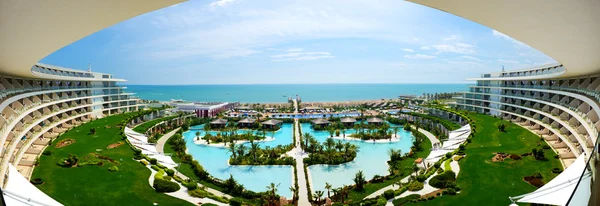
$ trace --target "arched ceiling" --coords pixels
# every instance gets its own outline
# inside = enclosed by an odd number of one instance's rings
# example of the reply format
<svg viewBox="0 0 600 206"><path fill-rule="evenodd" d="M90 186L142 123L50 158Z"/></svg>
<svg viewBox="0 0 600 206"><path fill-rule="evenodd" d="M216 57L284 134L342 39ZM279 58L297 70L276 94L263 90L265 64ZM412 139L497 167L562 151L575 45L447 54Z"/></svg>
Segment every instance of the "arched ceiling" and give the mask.
<svg viewBox="0 0 600 206"><path fill-rule="evenodd" d="M35 77L30 70L33 65L43 58L61 48L102 29L142 14L182 2L183 0L0 0L0 74L22 77Z"/></svg>
<svg viewBox="0 0 600 206"><path fill-rule="evenodd" d="M565 66L567 71L562 77L570 77L600 73L600 1L596 0L498 0L494 1L478 0L407 0L415 3L427 6L460 16L501 32L538 50L553 58Z"/></svg>

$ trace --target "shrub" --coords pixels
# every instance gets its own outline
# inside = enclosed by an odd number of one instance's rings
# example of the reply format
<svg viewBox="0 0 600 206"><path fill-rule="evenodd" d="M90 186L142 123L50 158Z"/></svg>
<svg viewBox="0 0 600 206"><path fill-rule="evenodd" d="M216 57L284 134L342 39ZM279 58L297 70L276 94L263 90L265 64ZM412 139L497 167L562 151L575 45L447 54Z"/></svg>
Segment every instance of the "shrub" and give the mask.
<svg viewBox="0 0 600 206"><path fill-rule="evenodd" d="M153 183L153 186L157 192L174 192L179 190L180 188L179 184L169 181L161 179L156 179L156 177Z"/></svg>
<svg viewBox="0 0 600 206"><path fill-rule="evenodd" d="M157 164L157 159L153 158L152 158L148 161L150 161L150 163L154 165Z"/></svg>
<svg viewBox="0 0 600 206"><path fill-rule="evenodd" d="M452 188L449 188L445 190L444 189L443 194L453 195L456 195L456 191Z"/></svg>
<svg viewBox="0 0 600 206"><path fill-rule="evenodd" d="M144 165L147 166L149 163L147 161L143 160L139 161Z"/></svg>
<svg viewBox="0 0 600 206"><path fill-rule="evenodd" d="M465 156L463 156L458 155L454 157L453 160L456 161L462 160L461 159Z"/></svg>
<svg viewBox="0 0 600 206"><path fill-rule="evenodd" d="M517 154L510 154L510 158L514 160L520 160L522 157Z"/></svg>
<svg viewBox="0 0 600 206"><path fill-rule="evenodd" d="M417 181L422 182L423 182L428 178L424 175L419 175L416 177Z"/></svg>
<svg viewBox="0 0 600 206"><path fill-rule="evenodd" d="M446 171L439 175L435 176L429 181L429 185L430 185L437 188L446 188L451 186L456 180L455 174L453 171L449 170L450 171Z"/></svg>
<svg viewBox="0 0 600 206"><path fill-rule="evenodd" d="M198 188L198 184L196 182L192 181L187 181L189 182L184 182L183 185L184 186L189 190L194 190Z"/></svg>
<svg viewBox="0 0 600 206"><path fill-rule="evenodd" d="M35 178L30 181L30 182L35 185L39 185L44 183L44 181L40 178Z"/></svg>
<svg viewBox="0 0 600 206"><path fill-rule="evenodd" d="M67 158L63 158L56 164L62 167L72 167L76 165L79 161L77 155L75 155L69 154Z"/></svg>
<svg viewBox="0 0 600 206"><path fill-rule="evenodd" d="M394 200L393 203L395 205L402 205L412 201L412 200L416 200L420 198L421 196L417 194L412 194L405 197Z"/></svg>
<svg viewBox="0 0 600 206"><path fill-rule="evenodd" d="M229 202L230 206L241 206L243 202L241 199L237 198L233 198L229 200Z"/></svg>
<svg viewBox="0 0 600 206"><path fill-rule="evenodd" d="M107 169L112 172L117 172L119 170L117 166L115 165L112 166Z"/></svg>
<svg viewBox="0 0 600 206"><path fill-rule="evenodd" d="M375 204L380 205L385 205L387 201L388 200L381 196L377 199L377 203Z"/></svg>
<svg viewBox="0 0 600 206"><path fill-rule="evenodd" d="M562 172L562 169L558 168L554 168L553 167L552 172L557 174Z"/></svg>
<svg viewBox="0 0 600 206"><path fill-rule="evenodd" d="M151 165L151 168L155 170L156 171L162 170L157 166L155 165Z"/></svg>
<svg viewBox="0 0 600 206"><path fill-rule="evenodd" d="M441 162L439 161L434 163L434 168L440 168L441 164Z"/></svg>
<svg viewBox="0 0 600 206"><path fill-rule="evenodd" d="M394 190L390 189L388 190L387 190L383 193L383 197L387 199L386 200L394 198L395 194L394 195Z"/></svg>
<svg viewBox="0 0 600 206"><path fill-rule="evenodd" d="M166 172L168 176L174 176L175 172L174 170L170 169L166 169L165 172Z"/></svg>
<svg viewBox="0 0 600 206"><path fill-rule="evenodd" d="M181 183L182 181L183 183L183 179L181 177L177 176L173 176L173 179L176 180L176 181Z"/></svg>
<svg viewBox="0 0 600 206"><path fill-rule="evenodd" d="M545 144L541 147L544 149L551 149L551 147L549 145Z"/></svg>
<svg viewBox="0 0 600 206"><path fill-rule="evenodd" d="M41 154L46 155L51 155L52 153L52 151L47 151L49 150L45 151Z"/></svg>
<svg viewBox="0 0 600 206"><path fill-rule="evenodd" d="M411 191L418 191L422 189L423 189L424 186L423 183L416 181L412 182L408 185L408 190Z"/></svg>

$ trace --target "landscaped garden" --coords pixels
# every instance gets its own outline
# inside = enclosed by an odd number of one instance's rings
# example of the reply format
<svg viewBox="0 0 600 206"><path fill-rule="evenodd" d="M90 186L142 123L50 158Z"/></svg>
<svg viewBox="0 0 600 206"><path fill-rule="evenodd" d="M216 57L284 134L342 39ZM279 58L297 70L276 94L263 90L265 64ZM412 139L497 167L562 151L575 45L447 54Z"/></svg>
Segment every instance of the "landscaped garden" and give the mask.
<svg viewBox="0 0 600 206"><path fill-rule="evenodd" d="M32 179L40 178L44 183L37 185L44 192L65 205L150 205L154 204L163 205L191 205L187 202L155 191L148 181L151 171L133 159L134 152L129 146L115 146L122 145L123 138L121 134L122 129L120 125L137 113L126 113L95 120L74 128L58 137L57 142L66 139L72 139L71 144L57 148L55 143L49 146L39 160L39 164L35 169L32 175Z"/></svg>
<svg viewBox="0 0 600 206"><path fill-rule="evenodd" d="M555 158L555 153L541 140L539 136L521 127L506 121L490 116L472 113L466 114L474 121L475 135L465 149L466 156L459 161L460 171L456 183L462 190L456 195L445 195L426 201L421 201L417 203L410 203L410 201L401 201L408 204L423 205L482 205L507 205L511 203L508 197L519 195L534 191L536 187L525 181L526 177L535 180L536 185L540 175L545 184L557 175L551 170L562 167L559 160ZM492 161L499 153L509 154L500 161ZM419 198L410 197L415 200Z"/></svg>

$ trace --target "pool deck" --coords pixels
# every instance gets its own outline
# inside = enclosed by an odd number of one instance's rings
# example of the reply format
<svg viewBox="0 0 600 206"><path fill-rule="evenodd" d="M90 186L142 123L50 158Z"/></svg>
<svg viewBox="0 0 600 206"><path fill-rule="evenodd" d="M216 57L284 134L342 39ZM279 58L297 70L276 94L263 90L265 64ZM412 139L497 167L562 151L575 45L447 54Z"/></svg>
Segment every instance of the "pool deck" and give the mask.
<svg viewBox="0 0 600 206"><path fill-rule="evenodd" d="M295 134L297 138L296 139L295 146L296 146L293 150L295 154L294 157L296 161L296 166L298 182L298 190L299 196L298 205L304 206L305 205L311 205L308 196L308 192L304 169L304 165L303 160L305 156L303 153L301 146L301 139L299 131L299 123L298 119L294 119Z"/></svg>

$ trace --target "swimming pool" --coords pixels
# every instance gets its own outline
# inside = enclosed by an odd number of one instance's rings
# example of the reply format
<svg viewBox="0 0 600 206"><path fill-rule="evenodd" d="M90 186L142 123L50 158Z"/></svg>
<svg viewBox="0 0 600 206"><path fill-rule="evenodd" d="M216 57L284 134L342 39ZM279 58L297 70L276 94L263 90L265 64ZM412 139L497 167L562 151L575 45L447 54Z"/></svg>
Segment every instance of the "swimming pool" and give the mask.
<svg viewBox="0 0 600 206"><path fill-rule="evenodd" d="M257 192L266 191L266 187L271 183L280 184L277 193L288 198L292 197L289 187L293 184L293 166L230 166L228 162L230 155L229 151L225 148L214 147L202 145L197 145L192 141L195 136L196 129L201 129L204 125L198 125L191 128L192 129L183 133L189 153L214 177L225 180L231 175L241 184L246 188ZM274 133L275 141L264 142L258 143L262 147L290 144L294 141L292 135L293 131L292 124L282 124L281 129ZM272 135L269 131L266 136ZM248 132L246 131L238 131L241 132Z"/></svg>
<svg viewBox="0 0 600 206"><path fill-rule="evenodd" d="M360 116L360 113L337 113L333 114L295 114L297 115L289 114L272 114L271 117L274 118L322 118L327 117L325 118L334 117L356 117Z"/></svg>
<svg viewBox="0 0 600 206"><path fill-rule="evenodd" d="M339 140L344 142L348 141L358 146L359 150L355 159L351 162L339 165L313 165L308 167L312 183L311 187L313 192L319 190L326 191L325 186L326 182L330 184L335 188L342 187L340 186L354 184L353 179L358 170L362 170L367 180L371 179L375 175L389 175L387 162L389 159L388 151L390 148L399 149L404 153L408 152L412 144L412 134L402 129L398 132L400 140L396 142L377 143L354 140ZM329 135L328 131L314 131L308 123L301 124L303 133L310 133L320 142L325 142ZM346 135L352 134L356 132L354 129L346 130ZM399 126L390 124L392 126Z"/></svg>

